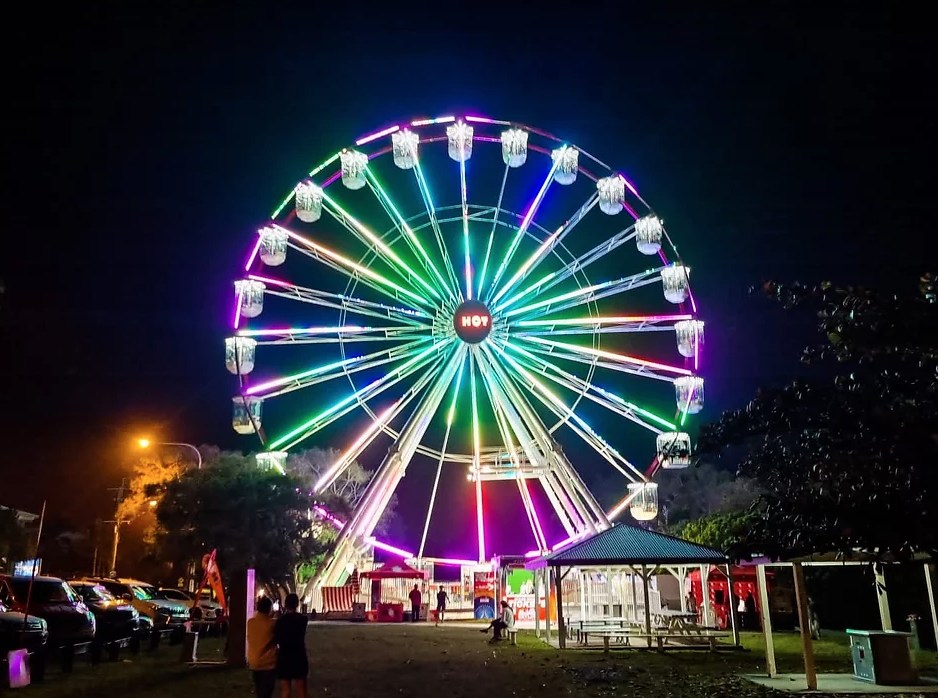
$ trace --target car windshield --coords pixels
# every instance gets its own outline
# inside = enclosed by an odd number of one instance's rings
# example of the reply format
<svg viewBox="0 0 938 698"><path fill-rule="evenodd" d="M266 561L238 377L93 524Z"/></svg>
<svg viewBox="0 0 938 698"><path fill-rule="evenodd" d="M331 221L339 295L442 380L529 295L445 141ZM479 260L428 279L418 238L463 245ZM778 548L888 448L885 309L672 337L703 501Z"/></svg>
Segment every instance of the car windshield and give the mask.
<svg viewBox="0 0 938 698"><path fill-rule="evenodd" d="M151 600L160 597L155 587L140 585L131 585L131 589L135 597L139 600Z"/></svg>
<svg viewBox="0 0 938 698"><path fill-rule="evenodd" d="M105 602L114 601L115 597L102 585L79 585L74 587L77 593L86 601L96 601Z"/></svg>
<svg viewBox="0 0 938 698"><path fill-rule="evenodd" d="M164 589L159 592L165 598L175 600L188 600L188 597L183 591L174 589Z"/></svg>
<svg viewBox="0 0 938 698"><path fill-rule="evenodd" d="M61 581L34 580L30 597L32 602L43 604L50 603L77 603L79 599L75 593L68 585ZM11 578L14 594L25 601L29 593L30 580L26 578Z"/></svg>

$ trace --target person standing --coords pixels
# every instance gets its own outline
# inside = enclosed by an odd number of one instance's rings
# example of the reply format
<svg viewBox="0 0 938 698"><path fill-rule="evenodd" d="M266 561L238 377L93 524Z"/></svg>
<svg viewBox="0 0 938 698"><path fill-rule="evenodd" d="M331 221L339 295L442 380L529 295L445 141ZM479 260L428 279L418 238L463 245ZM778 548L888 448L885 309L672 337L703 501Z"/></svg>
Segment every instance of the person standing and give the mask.
<svg viewBox="0 0 938 698"><path fill-rule="evenodd" d="M437 625L444 620L444 616L448 599L448 595L443 586L441 585L437 594Z"/></svg>
<svg viewBox="0 0 938 698"><path fill-rule="evenodd" d="M248 665L251 672L257 698L272 698L276 682L277 644L274 635L275 622L271 615L272 609L272 603L269 597L265 596L258 599L255 615L247 621L247 627Z"/></svg>
<svg viewBox="0 0 938 698"><path fill-rule="evenodd" d="M421 605L422 596L418 586L415 582L414 588L410 591L409 596L412 608L412 622L417 622L419 618L419 613Z"/></svg>
<svg viewBox="0 0 938 698"><path fill-rule="evenodd" d="M306 698L309 667L305 641L308 619L305 615L298 613L299 601L297 594L289 593L284 600L284 612L276 623L274 632L278 648L276 667L276 676L280 683L280 698L289 698L293 697Z"/></svg>

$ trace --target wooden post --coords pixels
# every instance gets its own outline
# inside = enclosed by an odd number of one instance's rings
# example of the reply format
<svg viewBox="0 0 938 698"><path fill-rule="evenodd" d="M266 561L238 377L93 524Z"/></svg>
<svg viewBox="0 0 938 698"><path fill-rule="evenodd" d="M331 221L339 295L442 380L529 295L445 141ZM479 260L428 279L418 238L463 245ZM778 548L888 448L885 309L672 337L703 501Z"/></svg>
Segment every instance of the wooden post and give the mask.
<svg viewBox="0 0 938 698"><path fill-rule="evenodd" d="M800 562L792 563L801 638L807 690L817 690L817 677L815 667L806 588L803 568Z"/></svg>
<svg viewBox="0 0 938 698"><path fill-rule="evenodd" d="M544 567L544 576L546 597L545 604L546 609L545 618L545 629L546 639L549 644L551 636L550 610L552 575L552 569L549 567Z"/></svg>
<svg viewBox="0 0 938 698"><path fill-rule="evenodd" d="M888 601L888 597L885 576L885 567L880 563L873 563L875 586L882 628L883 631L889 631L893 629Z"/></svg>
<svg viewBox="0 0 938 698"><path fill-rule="evenodd" d="M935 585L933 579L935 575L935 564L923 564L925 577L927 594L930 607L932 621L936 643L938 643L938 610L935 609L938 604L936 600Z"/></svg>
<svg viewBox="0 0 938 698"><path fill-rule="evenodd" d="M539 639L541 635L539 614L540 604L540 585L542 573L542 569L536 569L534 573L534 603L533 603L535 619L535 634Z"/></svg>
<svg viewBox="0 0 938 698"><path fill-rule="evenodd" d="M566 630L563 616L562 593L562 582L563 578L560 573L560 567L556 566L554 574L556 581L556 590L558 617L557 621L559 637L559 645L560 649L565 649L566 643Z"/></svg>
<svg viewBox="0 0 938 698"><path fill-rule="evenodd" d="M700 573L702 593L703 621L705 626L716 626L716 620L714 615L710 598L709 577L709 564L700 566Z"/></svg>
<svg viewBox="0 0 938 698"><path fill-rule="evenodd" d="M227 664L232 667L244 667L247 661L246 640L246 624L249 617L248 606L253 610L254 594L254 569L243 570L237 570L233 575L230 591L231 602L229 608L227 647Z"/></svg>
<svg viewBox="0 0 938 698"><path fill-rule="evenodd" d="M726 564L726 569L730 599L730 617L733 637L734 645L738 647L740 643L738 616L737 610L733 601L733 578L730 564Z"/></svg>
<svg viewBox="0 0 938 698"><path fill-rule="evenodd" d="M761 612L761 621L765 645L767 672L770 677L774 677L778 674L777 670L771 622L770 607L765 569L765 565L759 564L756 567L757 579L757 590L759 595Z"/></svg>
<svg viewBox="0 0 938 698"><path fill-rule="evenodd" d="M648 637L647 638L648 647L651 647L652 643L651 636L651 617L650 612L649 583L649 579L646 566L642 564L643 593L645 608L645 630Z"/></svg>

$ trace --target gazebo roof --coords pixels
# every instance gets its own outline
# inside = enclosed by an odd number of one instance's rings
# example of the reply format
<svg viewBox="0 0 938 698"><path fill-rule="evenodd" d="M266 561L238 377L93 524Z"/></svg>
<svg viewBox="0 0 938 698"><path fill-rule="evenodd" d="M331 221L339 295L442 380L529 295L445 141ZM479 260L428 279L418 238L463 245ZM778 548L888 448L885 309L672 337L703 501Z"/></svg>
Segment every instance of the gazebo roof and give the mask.
<svg viewBox="0 0 938 698"><path fill-rule="evenodd" d="M726 564L728 560L725 554L715 549L675 537L644 529L633 525L621 523L562 549L532 560L525 565L529 569L536 569L548 566L595 566L679 564Z"/></svg>

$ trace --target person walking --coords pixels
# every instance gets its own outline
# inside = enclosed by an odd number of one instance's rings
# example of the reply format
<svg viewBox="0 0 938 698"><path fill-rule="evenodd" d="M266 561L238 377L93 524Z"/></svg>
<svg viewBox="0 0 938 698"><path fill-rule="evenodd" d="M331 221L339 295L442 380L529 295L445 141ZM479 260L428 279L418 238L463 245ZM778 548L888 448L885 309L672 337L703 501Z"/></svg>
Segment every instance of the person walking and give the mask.
<svg viewBox="0 0 938 698"><path fill-rule="evenodd" d="M437 594L437 610L436 608L437 616L437 625L444 620L444 616L448 599L448 595L443 586L441 585Z"/></svg>
<svg viewBox="0 0 938 698"><path fill-rule="evenodd" d="M412 610L412 622L417 622L419 619L419 613L421 605L422 596L417 583L416 582L409 594Z"/></svg>
<svg viewBox="0 0 938 698"><path fill-rule="evenodd" d="M269 597L265 596L258 599L255 615L247 621L247 627L248 665L251 672L257 698L272 698L276 682L277 644L274 635L275 621L272 616L272 603Z"/></svg>
<svg viewBox="0 0 938 698"><path fill-rule="evenodd" d="M274 633L278 648L276 664L276 676L280 683L280 698L306 698L309 667L305 641L308 619L305 615L298 613L299 601L297 594L289 593L284 600L284 612L276 623Z"/></svg>

